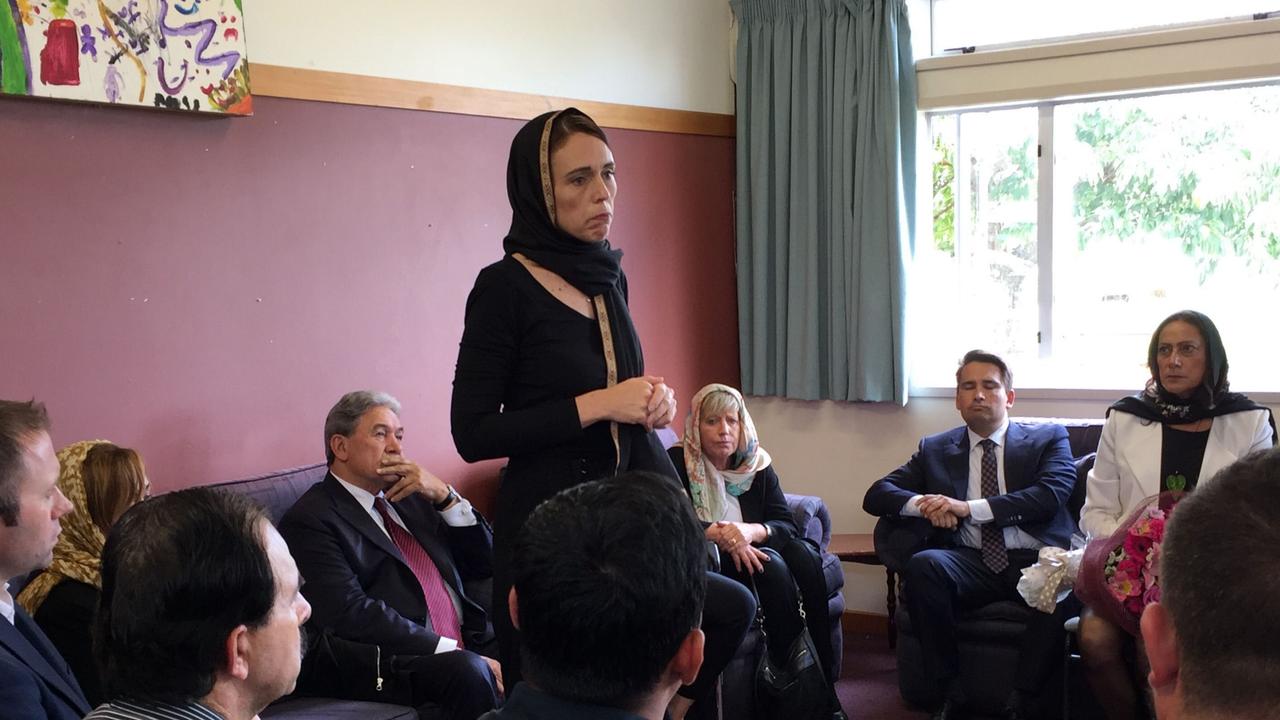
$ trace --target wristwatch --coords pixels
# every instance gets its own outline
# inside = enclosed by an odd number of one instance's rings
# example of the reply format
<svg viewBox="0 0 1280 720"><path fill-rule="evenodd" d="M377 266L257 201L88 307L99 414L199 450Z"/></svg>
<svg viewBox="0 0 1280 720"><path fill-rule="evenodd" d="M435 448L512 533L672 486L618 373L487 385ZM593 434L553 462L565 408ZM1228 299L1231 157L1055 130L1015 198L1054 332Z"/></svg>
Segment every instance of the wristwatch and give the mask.
<svg viewBox="0 0 1280 720"><path fill-rule="evenodd" d="M443 511L460 498L452 486L449 486L448 494L439 502L433 504L434 509L437 511Z"/></svg>

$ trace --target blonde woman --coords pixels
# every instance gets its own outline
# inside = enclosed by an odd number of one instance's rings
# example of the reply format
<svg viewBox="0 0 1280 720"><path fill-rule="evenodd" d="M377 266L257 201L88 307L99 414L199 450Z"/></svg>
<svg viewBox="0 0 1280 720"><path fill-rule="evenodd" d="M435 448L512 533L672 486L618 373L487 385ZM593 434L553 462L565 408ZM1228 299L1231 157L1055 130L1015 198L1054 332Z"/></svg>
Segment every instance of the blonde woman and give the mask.
<svg viewBox="0 0 1280 720"><path fill-rule="evenodd" d="M717 546L720 557L720 573L747 586L754 580L763 612L771 653L779 663L806 624L829 682L834 683L826 588L819 550L798 532L769 455L759 443L756 431L740 391L726 385L710 384L701 389L692 400L681 443L668 450L705 530L706 538ZM796 606L801 597L805 611L803 620Z"/></svg>

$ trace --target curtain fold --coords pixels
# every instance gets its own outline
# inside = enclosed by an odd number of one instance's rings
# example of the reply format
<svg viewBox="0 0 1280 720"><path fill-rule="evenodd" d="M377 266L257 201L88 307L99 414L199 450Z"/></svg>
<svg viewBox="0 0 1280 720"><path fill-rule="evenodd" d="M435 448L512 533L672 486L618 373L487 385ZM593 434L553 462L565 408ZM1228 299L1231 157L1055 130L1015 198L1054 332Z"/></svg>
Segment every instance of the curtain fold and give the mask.
<svg viewBox="0 0 1280 720"><path fill-rule="evenodd" d="M916 111L913 61L905 0L730 0L736 22L737 126L736 212L740 352L744 393L794 398L907 402L907 363L905 350L906 284L914 227Z"/></svg>

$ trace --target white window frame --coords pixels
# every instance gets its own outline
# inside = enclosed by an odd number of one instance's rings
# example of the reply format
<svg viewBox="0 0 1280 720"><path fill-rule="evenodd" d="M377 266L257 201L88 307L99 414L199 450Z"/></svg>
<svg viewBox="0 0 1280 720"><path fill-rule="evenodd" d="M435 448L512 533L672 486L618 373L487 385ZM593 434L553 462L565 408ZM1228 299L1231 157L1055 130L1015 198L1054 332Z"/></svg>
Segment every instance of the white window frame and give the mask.
<svg viewBox="0 0 1280 720"><path fill-rule="evenodd" d="M1271 82L1280 79L1280 17L1251 18L1088 37L1003 48L985 48L975 53L930 57L919 50L931 47L933 0L910 0L914 46L916 50L917 105L925 121L918 124L917 149L932 147L929 117L936 113L1033 105L1040 107L1037 238L1039 324L1041 335L1040 357L1051 354L1052 334L1053 106L1073 100L1095 100ZM1016 389L1022 399L1104 401L1135 392L1137 388L1071 388L1031 387ZM917 243L932 237L932 198L928 182L917 182ZM918 386L912 378L909 393L917 397L953 397L953 386ZM917 152L917 178L932 178L932 152ZM1248 392L1257 402L1280 405L1280 392Z"/></svg>
<svg viewBox="0 0 1280 720"><path fill-rule="evenodd" d="M1053 250L1054 202L1054 111L1059 106L1105 99L1129 99L1184 92L1280 84L1280 78L1272 81L1148 91L1107 96L1103 98L1074 98L1000 106L1002 110L1032 105L1037 108L1037 262L1038 358L1052 358L1053 342L1054 254ZM1020 397L1035 400L1113 400L1136 391L1140 388L1071 388L1034 387L1016 388ZM920 183L918 194L917 244L931 241L933 235L931 183ZM943 117L958 123L959 114L993 109L988 106L923 113L917 147L932 148L933 124ZM917 397L951 397L955 391L953 386L916 385L912 376L908 394ZM1256 401L1268 404L1280 404L1280 391L1250 391L1240 388ZM919 153L917 177L932 178L932 152ZM965 203L971 201L967 193L956 192L956 218L968 216ZM956 178L967 177L961 167L963 135L957 131ZM958 232L955 239L957 258L963 258L968 238Z"/></svg>

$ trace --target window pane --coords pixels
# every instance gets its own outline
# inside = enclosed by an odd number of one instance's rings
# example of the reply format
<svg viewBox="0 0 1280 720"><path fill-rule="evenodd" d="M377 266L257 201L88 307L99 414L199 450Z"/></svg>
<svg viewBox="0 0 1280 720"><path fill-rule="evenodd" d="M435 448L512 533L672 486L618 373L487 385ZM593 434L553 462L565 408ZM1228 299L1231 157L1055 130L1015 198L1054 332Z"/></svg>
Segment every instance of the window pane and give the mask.
<svg viewBox="0 0 1280 720"><path fill-rule="evenodd" d="M1033 108L932 116L931 121L933 164L933 237L918 243L912 280L913 344L917 384L952 383L956 360L968 349L986 347L1011 356L1037 356L1037 263L1036 248L1037 110Z"/></svg>
<svg viewBox="0 0 1280 720"><path fill-rule="evenodd" d="M1237 389L1275 390L1280 384L1273 369L1280 338L1265 322L1280 305L1280 144L1275 141L1280 113L1280 86L1185 93L1065 105L1055 109L1054 362L1059 386L1139 387L1146 376L1146 346L1154 326L1166 315L1186 307L1207 313L1218 325L1229 351L1231 380Z"/></svg>
<svg viewBox="0 0 1280 720"><path fill-rule="evenodd" d="M1046 0L933 0L933 52L938 55L948 48L1025 42L1078 35L1126 31L1136 29L1224 19L1280 9L1280 3L1276 0L1148 0L1073 0L1069 2L1050 2Z"/></svg>

